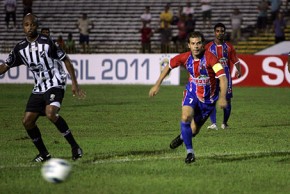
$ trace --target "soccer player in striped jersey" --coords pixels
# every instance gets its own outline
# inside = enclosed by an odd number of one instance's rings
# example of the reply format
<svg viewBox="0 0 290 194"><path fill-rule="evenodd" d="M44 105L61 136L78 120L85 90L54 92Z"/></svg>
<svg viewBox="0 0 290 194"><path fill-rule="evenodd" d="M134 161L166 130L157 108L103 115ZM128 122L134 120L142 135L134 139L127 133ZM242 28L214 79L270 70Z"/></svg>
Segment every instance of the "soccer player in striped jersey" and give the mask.
<svg viewBox="0 0 290 194"><path fill-rule="evenodd" d="M190 51L178 55L171 59L169 64L164 69L153 87L149 90L149 96L152 97L157 94L164 79L170 72L173 69L179 66L184 66L190 74L189 82L187 83L182 102L182 112L180 125L181 133L171 142L170 147L174 149L181 145L184 142L187 151L187 155L185 159L185 163L191 163L195 161L195 156L192 143L192 137L198 134L201 128L213 110L218 99L219 99L218 103L221 108L225 108L227 104L226 97L227 79L223 68L216 57L210 52L204 50L204 38L202 33L198 32L193 32L188 35L188 46Z"/></svg>
<svg viewBox="0 0 290 194"><path fill-rule="evenodd" d="M32 73L34 77L34 87L27 103L23 120L23 124L29 136L40 153L32 160L36 162L42 162L52 158L42 140L41 134L36 122L40 116L46 116L57 128L62 134L71 146L72 152L72 159L75 160L83 156L82 150L74 138L71 131L66 122L59 114L59 112L64 95L66 84L67 75L64 70L60 61L63 61L72 81L72 93L79 98L85 98L85 92L81 90L76 79L74 68L69 58L63 50L59 47L47 36L38 33L37 30L38 26L37 17L32 14L27 14L23 19L23 27L26 38L18 43L10 53L5 63L0 65L0 74L3 74L11 68L25 64Z"/></svg>
<svg viewBox="0 0 290 194"><path fill-rule="evenodd" d="M224 112L223 117L223 121L220 128L224 129L228 127L228 122L231 112L231 98L233 97L232 90L232 84L231 71L233 67L234 66L235 66L237 70L236 74L237 78L241 76L241 72L240 63L235 50L233 46L230 42L225 41L225 36L226 28L224 24L220 23L219 23L214 26L215 39L207 44L206 43L205 49L212 53L217 57L224 68L228 81L227 93L226 97L227 101L227 107L222 111ZM210 118L212 124L207 128L209 129L213 129L218 130L218 128L216 124L216 109L213 109L215 110L211 113Z"/></svg>

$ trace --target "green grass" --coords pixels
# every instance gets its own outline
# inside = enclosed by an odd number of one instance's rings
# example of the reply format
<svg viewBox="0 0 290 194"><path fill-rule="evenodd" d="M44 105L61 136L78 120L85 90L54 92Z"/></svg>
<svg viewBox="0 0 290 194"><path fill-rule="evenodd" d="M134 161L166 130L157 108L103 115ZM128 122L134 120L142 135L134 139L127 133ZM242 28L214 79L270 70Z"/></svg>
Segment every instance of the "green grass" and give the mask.
<svg viewBox="0 0 290 194"><path fill-rule="evenodd" d="M179 132L179 124L183 86L163 86L157 96L152 99L147 98L150 86L106 85L85 85L81 87L87 91L87 98L83 100L74 99L68 87L60 114L66 119L77 140L84 150L84 156L81 160L74 162L70 159L71 155L69 146L50 122L42 116L39 120L38 124L48 149L53 156L69 160L73 166L72 174L66 182L59 184L49 184L42 179L40 171L41 165L29 162L38 153L27 135L21 123L24 109L32 87L31 85L0 84L0 151L0 193L6 194L59 193L79 194L84 193L124 193L128 194L149 193L161 194L166 193L212 193L229 194L238 193L285 194L290 192L290 99L290 88L248 88L238 87L234 88L234 98L232 102L232 113L229 123L231 129L215 131L206 130L207 122L198 136L193 139L194 147L196 154L196 163L189 165L184 164L186 153L184 146L174 150L170 150L169 143ZM218 110L217 118L220 126L222 111Z"/></svg>

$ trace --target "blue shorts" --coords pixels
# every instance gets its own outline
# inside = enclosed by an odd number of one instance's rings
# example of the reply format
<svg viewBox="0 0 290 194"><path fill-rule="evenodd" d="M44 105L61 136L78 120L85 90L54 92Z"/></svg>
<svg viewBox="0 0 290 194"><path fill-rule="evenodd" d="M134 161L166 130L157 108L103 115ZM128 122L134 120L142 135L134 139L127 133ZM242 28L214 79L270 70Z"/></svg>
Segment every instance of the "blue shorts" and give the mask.
<svg viewBox="0 0 290 194"><path fill-rule="evenodd" d="M80 34L80 39L79 40L80 44L87 43L85 44L89 44L89 35Z"/></svg>
<svg viewBox="0 0 290 194"><path fill-rule="evenodd" d="M197 126L201 127L206 121L211 113L214 109L216 104L216 102L215 102L211 104L206 104L198 100L197 96L194 94L193 94L187 90L184 90L184 94L182 104L182 106L190 106L193 108L194 112L193 118Z"/></svg>

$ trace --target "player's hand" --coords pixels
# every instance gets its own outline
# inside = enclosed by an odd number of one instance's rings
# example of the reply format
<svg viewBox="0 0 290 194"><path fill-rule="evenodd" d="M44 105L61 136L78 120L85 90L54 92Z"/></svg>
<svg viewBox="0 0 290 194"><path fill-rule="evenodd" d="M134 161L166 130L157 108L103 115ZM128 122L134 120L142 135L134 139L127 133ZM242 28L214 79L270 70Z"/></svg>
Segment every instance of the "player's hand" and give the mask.
<svg viewBox="0 0 290 194"><path fill-rule="evenodd" d="M236 72L236 78L240 78L242 75L240 72Z"/></svg>
<svg viewBox="0 0 290 194"><path fill-rule="evenodd" d="M149 93L149 97L153 97L153 96L157 95L158 91L159 91L159 87L154 85L150 90Z"/></svg>
<svg viewBox="0 0 290 194"><path fill-rule="evenodd" d="M86 95L86 92L82 90L79 86L74 86L76 87L72 86L72 89L73 97L77 97L79 99L85 99Z"/></svg>
<svg viewBox="0 0 290 194"><path fill-rule="evenodd" d="M218 101L218 106L222 109L226 108L227 106L227 100L224 98L220 98Z"/></svg>

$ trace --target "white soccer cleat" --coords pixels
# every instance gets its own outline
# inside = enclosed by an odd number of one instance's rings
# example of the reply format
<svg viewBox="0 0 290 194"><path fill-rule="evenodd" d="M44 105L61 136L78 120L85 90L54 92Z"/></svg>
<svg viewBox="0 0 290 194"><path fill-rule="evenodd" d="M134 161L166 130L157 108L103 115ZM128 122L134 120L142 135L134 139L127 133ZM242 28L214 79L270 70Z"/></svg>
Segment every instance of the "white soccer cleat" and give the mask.
<svg viewBox="0 0 290 194"><path fill-rule="evenodd" d="M227 124L223 124L222 123L221 128L224 129L228 128L228 125Z"/></svg>
<svg viewBox="0 0 290 194"><path fill-rule="evenodd" d="M219 130L218 129L218 128L216 124L213 124L207 127L207 129Z"/></svg>

